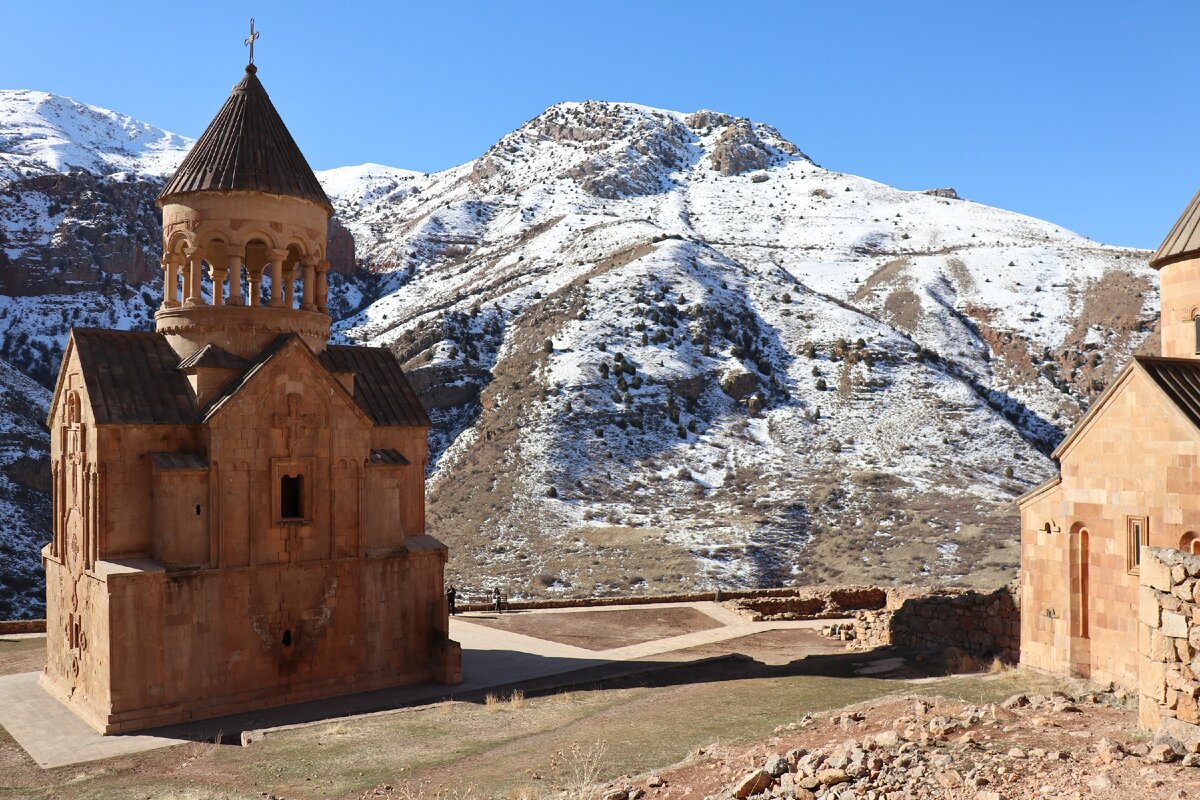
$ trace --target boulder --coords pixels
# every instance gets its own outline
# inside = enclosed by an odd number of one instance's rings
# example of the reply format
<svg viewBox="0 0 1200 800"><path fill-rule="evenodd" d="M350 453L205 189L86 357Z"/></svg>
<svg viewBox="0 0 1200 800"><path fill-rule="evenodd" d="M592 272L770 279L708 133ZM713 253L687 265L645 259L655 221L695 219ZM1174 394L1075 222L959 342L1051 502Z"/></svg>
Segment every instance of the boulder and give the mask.
<svg viewBox="0 0 1200 800"><path fill-rule="evenodd" d="M760 769L748 774L733 785L732 792L736 800L743 800L752 795L761 793L772 785L772 777L764 770Z"/></svg>

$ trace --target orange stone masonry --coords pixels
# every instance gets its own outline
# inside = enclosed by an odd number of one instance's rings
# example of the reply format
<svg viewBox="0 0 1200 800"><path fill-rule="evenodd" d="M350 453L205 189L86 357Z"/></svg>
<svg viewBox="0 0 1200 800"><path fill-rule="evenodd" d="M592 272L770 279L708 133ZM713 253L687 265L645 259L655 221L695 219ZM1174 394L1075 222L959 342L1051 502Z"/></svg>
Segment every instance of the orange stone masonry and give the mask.
<svg viewBox="0 0 1200 800"><path fill-rule="evenodd" d="M1060 475L1017 500L1021 510L1021 663L1027 666L1109 682L1137 692L1147 664L1145 635L1139 635L1140 582L1150 547L1192 551L1200 549L1200 322L1200 197L1198 193L1151 261L1161 276L1162 357L1135 357L1053 454L1060 464Z"/></svg>
<svg viewBox="0 0 1200 800"><path fill-rule="evenodd" d="M326 233L330 204L250 68L158 200L164 212L164 296L155 332L72 330L50 410L54 507L52 541L42 550L47 582L47 665L41 684L101 732L116 733L317 698L423 681L461 682L461 650L449 637L443 578L447 548L424 533L424 479L429 421L393 355L385 349L328 345Z"/></svg>

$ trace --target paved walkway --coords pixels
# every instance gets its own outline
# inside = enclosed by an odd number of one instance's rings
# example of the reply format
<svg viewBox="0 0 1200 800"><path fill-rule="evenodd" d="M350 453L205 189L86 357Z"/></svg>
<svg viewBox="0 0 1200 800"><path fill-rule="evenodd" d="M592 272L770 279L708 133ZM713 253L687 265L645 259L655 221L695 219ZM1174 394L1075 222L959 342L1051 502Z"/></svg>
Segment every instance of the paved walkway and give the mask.
<svg viewBox="0 0 1200 800"><path fill-rule="evenodd" d="M718 627L603 651L595 651L472 623L470 614L452 617L449 635L462 645L464 683L453 687L425 684L376 691L235 715L152 731L142 735L101 736L37 685L37 673L0 676L0 723L43 769L176 745L184 741L211 739L219 732L241 732L244 744L279 731L322 720L430 703L451 697L607 665L627 663L631 671L647 668L644 662L656 656L772 630L819 628L831 620L754 623L713 602L593 607L517 612L527 614L540 614L615 611L661 607L692 607L722 624Z"/></svg>

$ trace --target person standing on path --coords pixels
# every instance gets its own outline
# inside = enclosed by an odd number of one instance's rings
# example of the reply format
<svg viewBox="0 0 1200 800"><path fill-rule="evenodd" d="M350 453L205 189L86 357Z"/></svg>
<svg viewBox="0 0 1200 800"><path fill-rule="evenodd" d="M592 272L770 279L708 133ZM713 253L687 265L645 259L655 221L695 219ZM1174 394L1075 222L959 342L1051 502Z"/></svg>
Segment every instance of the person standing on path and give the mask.
<svg viewBox="0 0 1200 800"><path fill-rule="evenodd" d="M450 615L456 615L456 588L451 584L446 591L446 596Z"/></svg>
<svg viewBox="0 0 1200 800"><path fill-rule="evenodd" d="M497 586L493 591L494 607L496 613L502 613L502 598L500 589Z"/></svg>

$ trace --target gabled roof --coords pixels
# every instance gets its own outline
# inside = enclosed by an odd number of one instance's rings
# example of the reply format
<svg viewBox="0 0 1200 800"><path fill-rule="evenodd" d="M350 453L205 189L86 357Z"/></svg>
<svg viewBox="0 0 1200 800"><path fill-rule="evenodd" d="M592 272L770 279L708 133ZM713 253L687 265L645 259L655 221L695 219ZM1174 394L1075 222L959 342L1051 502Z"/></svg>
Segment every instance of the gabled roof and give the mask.
<svg viewBox="0 0 1200 800"><path fill-rule="evenodd" d="M177 370L178 357L160 334L150 332L74 329L72 335L88 395L97 424L149 423L154 424L189 424L195 420L196 412L192 390L185 375Z"/></svg>
<svg viewBox="0 0 1200 800"><path fill-rule="evenodd" d="M364 416L377 426L429 427L431 422L393 355L386 349L335 345L316 357L295 333L281 335L251 361L214 347L206 348L182 363L161 334L151 332L73 329L68 347L76 351L96 424L165 424L188 425L202 423L291 342L299 343L314 361L331 372L354 372L353 404ZM205 409L196 408L195 396L184 370L184 366L209 366L217 364L242 371ZM336 391L345 392L340 383L330 377Z"/></svg>
<svg viewBox="0 0 1200 800"><path fill-rule="evenodd" d="M257 191L299 198L322 204L332 215L332 206L315 175L278 114L251 64L246 66L246 75L233 89L228 99L185 158L157 199L160 206L171 196L190 192L242 190Z"/></svg>
<svg viewBox="0 0 1200 800"><path fill-rule="evenodd" d="M1200 360L1151 357L1137 357L1136 360L1147 372L1181 412L1190 419L1193 424L1200 428Z"/></svg>
<svg viewBox="0 0 1200 800"><path fill-rule="evenodd" d="M1197 192L1151 258L1149 264L1153 268L1158 269L1171 263L1200 255L1200 192Z"/></svg>
<svg viewBox="0 0 1200 800"><path fill-rule="evenodd" d="M1135 356L1090 408L1053 452L1052 457L1058 460L1081 437L1134 374L1141 372L1147 375L1162 392L1163 398L1190 422L1200 435L1200 359L1188 359L1145 356Z"/></svg>
<svg viewBox="0 0 1200 800"><path fill-rule="evenodd" d="M180 362L177 368L184 371L196 368L207 368L233 370L245 370L251 366L252 362L209 343L196 353Z"/></svg>
<svg viewBox="0 0 1200 800"><path fill-rule="evenodd" d="M430 426L431 422L421 403L404 374L396 357L387 348L330 345L320 356L322 363L332 372L354 372L354 398L378 426Z"/></svg>
<svg viewBox="0 0 1200 800"><path fill-rule="evenodd" d="M310 359L314 370L324 366L299 335L294 333L287 333L279 336L255 358L249 369L227 385L202 413L202 422L209 423L228 406L229 401L255 380L258 375L265 372L276 358L289 349L300 351L302 357ZM326 377L334 391L341 394L352 409L367 423L371 421L367 414L352 398L341 383L328 373Z"/></svg>
<svg viewBox="0 0 1200 800"><path fill-rule="evenodd" d="M1014 503L1021 507L1033 500L1041 497L1045 494L1061 485L1061 474L1058 474L1034 488L1015 498Z"/></svg>

